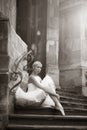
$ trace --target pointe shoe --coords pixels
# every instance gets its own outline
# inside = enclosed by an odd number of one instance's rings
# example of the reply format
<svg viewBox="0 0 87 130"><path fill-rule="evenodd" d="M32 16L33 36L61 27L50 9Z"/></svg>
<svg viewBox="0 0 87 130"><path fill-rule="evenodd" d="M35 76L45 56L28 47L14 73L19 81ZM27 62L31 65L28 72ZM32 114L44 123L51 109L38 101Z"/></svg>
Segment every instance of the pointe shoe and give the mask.
<svg viewBox="0 0 87 130"><path fill-rule="evenodd" d="M55 109L61 112L62 115L65 116L65 112L64 111L59 109L59 107L55 106Z"/></svg>

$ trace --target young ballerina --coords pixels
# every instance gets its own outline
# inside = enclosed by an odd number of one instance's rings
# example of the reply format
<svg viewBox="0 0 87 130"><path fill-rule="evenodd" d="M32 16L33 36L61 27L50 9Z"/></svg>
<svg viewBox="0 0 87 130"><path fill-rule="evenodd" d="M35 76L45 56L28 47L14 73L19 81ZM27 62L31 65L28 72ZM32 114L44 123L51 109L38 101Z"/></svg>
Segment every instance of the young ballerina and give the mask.
<svg viewBox="0 0 87 130"><path fill-rule="evenodd" d="M61 112L64 117L65 115L65 113L63 108L59 101L59 96L56 92L55 90L55 86L53 81L50 76L47 75L43 80L42 80L38 74L41 72L42 66L41 62L38 61L34 62L32 67L33 69L33 70L29 78L28 86L28 90L29 94L31 92L33 92L34 96L37 100L40 100L42 97L43 101L41 104L42 107L47 107L52 106L54 107ZM35 96L36 93L36 98Z"/></svg>
<svg viewBox="0 0 87 130"><path fill-rule="evenodd" d="M44 79L42 80L38 74L41 72L42 66L41 62L37 61L33 63L32 68L33 70L30 76L29 77L28 83L26 79L28 78L27 77L23 76L22 82L24 81L25 83L25 80L28 87L27 92L23 91L24 90L20 87L22 86L18 86L15 94L15 100L16 104L23 107L34 106L50 107L54 107L61 112L64 117L65 113L63 108L59 101L59 96L56 92L55 90L55 86L53 81L50 76L46 75Z"/></svg>

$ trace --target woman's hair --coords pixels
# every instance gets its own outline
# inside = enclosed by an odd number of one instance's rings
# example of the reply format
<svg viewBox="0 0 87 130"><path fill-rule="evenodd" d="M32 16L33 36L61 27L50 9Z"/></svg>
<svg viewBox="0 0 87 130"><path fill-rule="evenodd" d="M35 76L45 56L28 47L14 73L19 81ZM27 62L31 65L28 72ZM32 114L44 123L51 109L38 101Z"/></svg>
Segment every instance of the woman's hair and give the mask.
<svg viewBox="0 0 87 130"><path fill-rule="evenodd" d="M32 68L33 68L38 65L42 66L42 63L39 61L35 61L32 66Z"/></svg>

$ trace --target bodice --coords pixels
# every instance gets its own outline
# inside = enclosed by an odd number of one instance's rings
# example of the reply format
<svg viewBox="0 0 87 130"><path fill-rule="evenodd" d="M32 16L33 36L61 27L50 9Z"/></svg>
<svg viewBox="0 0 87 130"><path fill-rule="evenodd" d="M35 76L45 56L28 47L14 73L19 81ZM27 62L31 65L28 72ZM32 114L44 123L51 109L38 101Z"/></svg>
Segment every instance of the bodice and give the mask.
<svg viewBox="0 0 87 130"><path fill-rule="evenodd" d="M32 91L40 89L36 86L36 85L31 82L28 84L28 91ZM38 76L34 76L34 77L37 82L41 82L43 80Z"/></svg>

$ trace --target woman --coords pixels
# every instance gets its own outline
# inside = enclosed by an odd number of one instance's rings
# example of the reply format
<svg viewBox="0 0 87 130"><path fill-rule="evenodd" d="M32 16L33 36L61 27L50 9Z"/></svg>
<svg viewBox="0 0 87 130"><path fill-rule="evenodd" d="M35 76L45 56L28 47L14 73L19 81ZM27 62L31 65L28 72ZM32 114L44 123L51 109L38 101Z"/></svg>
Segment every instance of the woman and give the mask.
<svg viewBox="0 0 87 130"><path fill-rule="evenodd" d="M61 111L62 115L65 115L63 108L59 101L59 96L60 95L56 94L54 82L52 80L48 75L42 80L38 74L41 72L42 66L41 62L37 61L35 62L34 62L32 67L33 69L33 70L29 78L28 85L28 91L26 93L24 92L19 88L19 92L17 93L16 91L16 99L18 95L19 100L20 98L19 103L20 103L24 105L26 104L28 105L39 106L39 105L43 107L54 107L59 110ZM20 97L19 99L19 95L21 95Z"/></svg>

